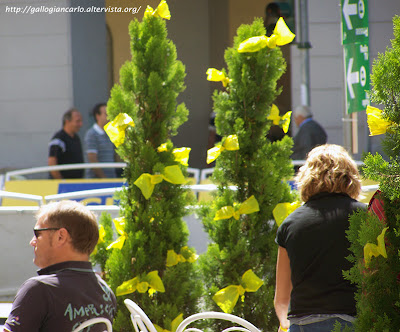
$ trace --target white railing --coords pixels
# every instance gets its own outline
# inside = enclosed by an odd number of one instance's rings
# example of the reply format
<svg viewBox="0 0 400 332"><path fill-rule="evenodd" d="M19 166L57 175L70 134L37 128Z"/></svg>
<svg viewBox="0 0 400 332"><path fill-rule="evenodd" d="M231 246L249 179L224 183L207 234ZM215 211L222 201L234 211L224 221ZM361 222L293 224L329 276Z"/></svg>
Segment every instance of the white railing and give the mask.
<svg viewBox="0 0 400 332"><path fill-rule="evenodd" d="M10 181L12 177L21 176L32 174L48 172L58 170L84 169L101 168L124 168L127 164L123 162L113 162L111 163L91 163L69 164L58 165L52 166L48 166L36 167L6 172L4 178L5 182ZM199 183L200 179L200 169L187 167L187 172L196 180L195 184ZM1 189L3 187L2 177L0 178Z"/></svg>
<svg viewBox="0 0 400 332"><path fill-rule="evenodd" d="M117 163L91 163L71 164L67 164L51 166L33 167L33 168L10 171L5 173L5 182L10 181L12 177L40 173L53 171L58 170L86 169L93 168L122 168L126 166L126 163Z"/></svg>
<svg viewBox="0 0 400 332"><path fill-rule="evenodd" d="M72 199L89 197L98 196L112 195L116 192L121 190L121 187L117 187L115 188L98 189L79 191L73 192L60 194L50 195L44 197L45 202L55 201L65 199ZM195 194L199 192L208 192L212 191L217 190L218 186L213 184L199 184L195 185L184 185L183 187L187 188L192 190ZM362 187L362 192L367 192L376 191L379 187L379 185L370 185ZM235 186L229 186L229 189L235 190L238 188Z"/></svg>
<svg viewBox="0 0 400 332"><path fill-rule="evenodd" d="M213 173L214 169L215 168L205 168L200 171L200 182L204 181L205 180ZM294 166L300 166L304 165L306 161L304 160L292 160L293 167ZM364 162L360 161L355 161L356 165L359 167L360 167L364 166Z"/></svg>
<svg viewBox="0 0 400 332"><path fill-rule="evenodd" d="M112 188L108 188L87 190L51 195L43 196L0 190L0 198L10 198L37 202L39 206L44 202L54 201L55 200L84 198L96 196L109 196L122 189L122 187L116 187ZM60 170L86 168L122 168L126 166L126 163L85 163L83 164L75 164L38 167L7 172L4 176L0 174L0 183L2 180L9 181L14 176L18 176L43 172L48 172L52 170ZM184 187L191 189L196 194L200 192L208 192L216 190L217 186L214 184L198 184L214 172L214 168L199 169L193 168L187 168L187 172L193 176L196 184L192 185L185 185ZM380 187L377 185L362 186L362 192L369 192L377 190ZM294 160L292 165L301 165L305 162L302 160ZM357 165L360 166L365 165L360 161L356 161ZM236 186L230 186L230 190L236 190Z"/></svg>
<svg viewBox="0 0 400 332"><path fill-rule="evenodd" d="M112 195L116 192L122 190L122 187L115 187L113 188L95 189L58 194L50 195L44 197L44 202L56 201L66 199L71 199L91 197L96 196L95 197ZM191 189L196 195L199 192L207 192L216 190L217 186L213 184L198 184L194 185L183 185L184 189L185 188ZM236 186L228 186L232 190L236 190Z"/></svg>
<svg viewBox="0 0 400 332"><path fill-rule="evenodd" d="M29 194L12 192L0 190L0 197L3 198L10 198L22 200L27 200L37 202L39 206L40 205L43 203L43 198L42 196Z"/></svg>
<svg viewBox="0 0 400 332"><path fill-rule="evenodd" d="M51 201L56 201L66 199L73 199L90 197L97 196L108 196L112 195L116 192L122 190L122 187L115 187L113 188L97 189L80 191L65 193L60 194L48 195L44 197L38 195L34 195L14 192L0 191L0 197L34 201L40 205L44 202L47 203ZM185 185L184 187L191 189L195 194L202 192L208 192L216 190L217 186L213 184L198 184L194 185ZM379 187L379 185L368 185L362 187L362 192L367 192L376 191ZM236 190L236 186L228 186L232 190Z"/></svg>
<svg viewBox="0 0 400 332"><path fill-rule="evenodd" d="M112 195L116 192L122 190L122 187L116 187L112 188L96 189L79 191L64 193L60 194L48 195L44 197L45 202L62 200L69 199L83 198L97 196L108 196Z"/></svg>

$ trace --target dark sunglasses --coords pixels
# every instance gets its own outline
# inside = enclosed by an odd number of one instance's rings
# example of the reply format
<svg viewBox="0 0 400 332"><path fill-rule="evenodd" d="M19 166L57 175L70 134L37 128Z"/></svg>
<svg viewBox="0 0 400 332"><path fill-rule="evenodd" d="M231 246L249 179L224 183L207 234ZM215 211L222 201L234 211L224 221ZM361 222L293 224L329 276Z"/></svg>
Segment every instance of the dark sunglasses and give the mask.
<svg viewBox="0 0 400 332"><path fill-rule="evenodd" d="M38 229L33 229L34 235L37 238L39 234L39 232L43 231L58 230L61 228L40 228Z"/></svg>

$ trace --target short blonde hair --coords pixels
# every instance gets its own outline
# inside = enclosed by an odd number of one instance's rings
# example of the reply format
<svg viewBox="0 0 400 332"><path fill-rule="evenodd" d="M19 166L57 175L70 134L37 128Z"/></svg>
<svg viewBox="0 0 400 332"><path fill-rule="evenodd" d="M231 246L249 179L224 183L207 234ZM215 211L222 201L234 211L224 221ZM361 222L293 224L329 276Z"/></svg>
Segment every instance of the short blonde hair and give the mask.
<svg viewBox="0 0 400 332"><path fill-rule="evenodd" d="M338 145L330 144L326 144L317 147L310 151L307 157L306 163L300 169L295 179L299 189L302 201L306 202L314 195L322 192L337 193L344 193L355 199L358 198L361 191L361 183L357 165L344 148Z"/></svg>
<svg viewBox="0 0 400 332"><path fill-rule="evenodd" d="M66 228L71 237L72 245L76 251L81 253L90 254L94 249L98 241L99 235L97 220L95 214L82 204L75 201L65 200L63 201L50 203L41 207L36 216L37 221L44 216L47 220L48 226L53 227Z"/></svg>

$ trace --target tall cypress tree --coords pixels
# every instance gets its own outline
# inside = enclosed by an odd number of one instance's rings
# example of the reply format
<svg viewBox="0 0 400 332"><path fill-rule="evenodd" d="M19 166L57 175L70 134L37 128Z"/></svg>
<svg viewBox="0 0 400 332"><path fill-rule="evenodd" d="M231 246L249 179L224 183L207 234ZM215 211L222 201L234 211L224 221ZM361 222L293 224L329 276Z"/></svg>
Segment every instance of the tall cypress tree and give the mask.
<svg viewBox="0 0 400 332"><path fill-rule="evenodd" d="M113 87L107 106L108 117L112 120L106 130L111 135L118 146L117 153L128 163L123 172L128 184L119 195L120 203L120 217L115 222L115 226L120 236L112 245L109 233L111 229L109 218L104 218L106 234L104 243L99 246L98 253L105 253L104 247L109 245L108 258L105 264L103 259L104 270L107 281L117 295L118 309L114 325L115 331L131 331L132 327L128 312L123 303L124 298L129 298L139 304L154 323L164 329L171 330L171 322L181 314L186 316L195 312L201 290L193 262L195 258L194 253L187 247L188 231L185 223L181 218L187 214L186 206L191 203L191 192L180 185L187 182L183 177L186 171L187 155L182 158L181 153L185 154L185 150L174 149L170 137L176 134L179 126L187 120L188 112L184 104L177 105L176 98L184 89L185 67L177 58L176 48L173 42L167 38L167 30L164 18L169 19L169 11L166 2L162 1L155 11L148 6L142 22L134 19L129 26L132 59L124 64L120 71L120 83Z"/></svg>
<svg viewBox="0 0 400 332"><path fill-rule="evenodd" d="M398 331L400 324L400 262L399 258L400 248L400 166L399 162L400 154L400 88L399 84L400 76L400 17L396 16L393 21L394 25L394 38L384 54L380 54L374 62L371 78L372 85L371 100L379 105L379 109L370 107L367 110L369 127L372 135L387 133L382 142L384 151L389 158L386 162L380 154L368 154L365 159L365 166L363 170L366 177L380 183L379 187L382 192L373 203L373 207L367 212L359 213L351 217L348 235L351 245L352 254L349 258L354 264L351 270L345 273L346 277L358 286L358 291L356 295L357 309L356 331Z"/></svg>
<svg viewBox="0 0 400 332"><path fill-rule="evenodd" d="M209 151L210 161L219 154L213 175L213 180L218 186L215 198L210 204L203 207L201 213L205 227L213 243L209 246L206 254L200 258L206 291L205 302L209 310L222 310L241 316L267 332L276 329L277 320L274 313L273 302L277 246L274 242L276 226L272 216L272 211L279 202L291 202L293 198L286 180L294 174L290 160L292 141L287 135L282 140L271 143L266 137L272 123L288 126L288 122L280 118L272 104L282 88L277 88L277 81L284 72L286 67L280 48L274 46L282 44L280 31L275 31L273 36L267 38L262 19L256 19L253 24L240 26L232 48L228 48L225 53L227 69L220 72L214 69L208 69L209 80L221 80L226 87L225 91L216 91L213 96L216 117L215 121L217 133L223 137L221 144ZM290 41L295 37L290 33Z"/></svg>

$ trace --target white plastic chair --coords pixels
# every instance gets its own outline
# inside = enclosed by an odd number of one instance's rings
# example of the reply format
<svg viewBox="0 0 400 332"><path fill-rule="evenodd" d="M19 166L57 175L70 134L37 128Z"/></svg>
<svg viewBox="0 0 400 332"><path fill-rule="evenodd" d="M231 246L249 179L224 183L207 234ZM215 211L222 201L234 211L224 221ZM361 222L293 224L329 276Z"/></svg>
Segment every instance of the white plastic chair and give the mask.
<svg viewBox="0 0 400 332"><path fill-rule="evenodd" d="M131 314L131 320L133 325L136 332L157 332L157 331L153 324L145 313L136 303L129 299L125 299L124 302Z"/></svg>
<svg viewBox="0 0 400 332"><path fill-rule="evenodd" d="M214 173L214 168L204 168L206 169L202 169L200 175L200 183L201 183L206 180L208 176L212 175L213 171Z"/></svg>
<svg viewBox="0 0 400 332"><path fill-rule="evenodd" d="M73 332L83 331L86 327L91 326L95 324L99 324L101 323L106 325L106 330L104 331L111 332L112 332L112 326L111 322L107 318L101 317L97 317L88 320L82 323L79 327L72 331Z"/></svg>
<svg viewBox="0 0 400 332"><path fill-rule="evenodd" d="M216 319L225 320L241 326L235 326L229 327L221 331L222 332L238 331L249 332L262 332L258 328L246 320L237 316L230 314L219 312L204 312L202 313L194 314L188 317L181 322L176 331L177 332L203 332L203 330L196 328L189 328L191 327L185 328L190 324L195 321L203 319Z"/></svg>

